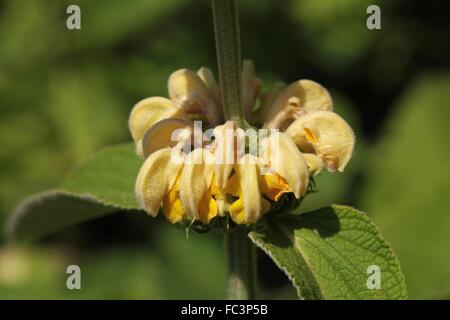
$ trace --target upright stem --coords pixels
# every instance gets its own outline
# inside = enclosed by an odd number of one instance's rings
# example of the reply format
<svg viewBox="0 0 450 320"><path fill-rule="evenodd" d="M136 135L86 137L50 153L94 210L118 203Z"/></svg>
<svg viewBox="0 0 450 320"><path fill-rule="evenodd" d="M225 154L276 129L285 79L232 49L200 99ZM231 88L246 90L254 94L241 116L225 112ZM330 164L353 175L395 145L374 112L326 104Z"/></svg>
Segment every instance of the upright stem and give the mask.
<svg viewBox="0 0 450 320"><path fill-rule="evenodd" d="M237 6L234 0L212 0L214 23L215 37L221 95L222 103L224 109L224 113L227 120L232 120L240 124L244 119L241 108L240 99L241 94L240 90L241 80L240 82L241 70L241 55L239 25Z"/></svg>
<svg viewBox="0 0 450 320"><path fill-rule="evenodd" d="M249 125L245 122L241 106L241 53L238 14L237 6L235 0L212 0L216 46L222 104L224 110L225 118L236 122L239 127L246 129ZM232 232L226 235L226 247L228 258L229 269L228 294L229 299L254 299L256 288L256 275L255 248L247 236L249 230L239 227Z"/></svg>
<svg viewBox="0 0 450 320"><path fill-rule="evenodd" d="M248 231L244 228L236 228L234 231L226 235L226 248L228 256L229 273L228 284L228 298L235 300L247 300L256 298L256 256L255 247L247 236Z"/></svg>

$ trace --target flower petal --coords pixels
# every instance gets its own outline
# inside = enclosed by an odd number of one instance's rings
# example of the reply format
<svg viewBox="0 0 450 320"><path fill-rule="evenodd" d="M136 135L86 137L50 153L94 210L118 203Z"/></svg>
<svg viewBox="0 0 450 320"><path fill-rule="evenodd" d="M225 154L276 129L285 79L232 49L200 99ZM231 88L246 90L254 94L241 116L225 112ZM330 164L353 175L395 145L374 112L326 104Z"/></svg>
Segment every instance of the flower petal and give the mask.
<svg viewBox="0 0 450 320"><path fill-rule="evenodd" d="M202 142L202 133L200 128L195 127L191 121L183 119L174 119L171 118L162 120L155 124L147 131L142 140L142 157L144 158L156 151L163 148L178 146L180 149L186 146L190 148L192 147L201 146Z"/></svg>
<svg viewBox="0 0 450 320"><path fill-rule="evenodd" d="M276 174L266 174L261 176L260 182L261 192L265 194L270 200L278 201L282 194L289 192L292 192L288 184L284 178L279 175L275 173Z"/></svg>
<svg viewBox="0 0 450 320"><path fill-rule="evenodd" d="M163 206L164 214L167 220L173 224L178 222L182 220L184 216L184 209L181 202L179 198L179 176L178 176L174 185L170 190L163 198Z"/></svg>
<svg viewBox="0 0 450 320"><path fill-rule="evenodd" d="M194 112L201 112L206 118L211 126L217 126L222 120L221 111L214 100L213 95L198 75L193 71L186 69L181 69L172 73L168 81L168 85L169 97L173 100L175 104L182 108L189 113Z"/></svg>
<svg viewBox="0 0 450 320"><path fill-rule="evenodd" d="M291 136L298 147L304 152L313 152L320 157L329 171L333 171L338 170L342 172L350 159L353 152L355 141L355 137L353 131L346 121L334 112L326 111L318 111L306 114L298 119L289 126L285 133Z"/></svg>
<svg viewBox="0 0 450 320"><path fill-rule="evenodd" d="M264 152L263 157L268 163L269 168L273 169L278 174L285 179L290 188L298 199L306 193L309 182L309 173L307 165L301 153L298 149L291 137L284 133L280 132L274 132L266 138L262 139L261 144Z"/></svg>
<svg viewBox="0 0 450 320"><path fill-rule="evenodd" d="M204 220L205 216L204 212L200 210L200 205L202 201L202 209L204 209L204 197L205 195L211 187L214 172L213 167L213 155L206 149L199 148L192 151L186 158L185 164L182 173L180 184L180 198L186 213L186 217L189 219L193 219ZM207 204L209 208L209 202Z"/></svg>
<svg viewBox="0 0 450 320"><path fill-rule="evenodd" d="M135 105L130 113L129 122L129 129L135 143L141 140L148 129L158 122L168 118L185 118L185 114L183 110L178 107L170 100L162 97L151 97L142 100Z"/></svg>
<svg viewBox="0 0 450 320"><path fill-rule="evenodd" d="M183 162L174 160L174 154L179 157L183 157L182 153L176 150L167 148L156 151L147 158L139 171L135 186L135 191L138 202L141 208L142 208L151 215L155 217L157 214L164 196L171 190L181 169L183 166Z"/></svg>
<svg viewBox="0 0 450 320"><path fill-rule="evenodd" d="M300 80L291 84L281 92L275 101L265 121L264 126L268 128L273 128L284 129L294 120L308 112L323 110L332 110L333 106L331 97L326 89L316 82L309 80Z"/></svg>
<svg viewBox="0 0 450 320"><path fill-rule="evenodd" d="M309 169L309 171L312 176L316 176L321 172L324 167L324 164L320 157L314 154L310 153L304 153L302 154L306 162Z"/></svg>
<svg viewBox="0 0 450 320"><path fill-rule="evenodd" d="M239 179L239 185L241 192L238 200L235 201L229 208L232 219L239 224L249 224L254 223L265 213L269 210L270 205L266 200L262 198L259 182L259 177L260 173L259 168L260 159L255 156L250 154L246 154L240 159L239 163L235 166L237 178Z"/></svg>
<svg viewBox="0 0 450 320"><path fill-rule="evenodd" d="M214 152L215 162L215 178L217 186L221 188L225 188L228 178L229 178L237 159L244 150L239 149L245 146L243 144L244 134L243 130L237 127L234 122L228 120L225 124L214 127L213 134L215 139L210 149Z"/></svg>

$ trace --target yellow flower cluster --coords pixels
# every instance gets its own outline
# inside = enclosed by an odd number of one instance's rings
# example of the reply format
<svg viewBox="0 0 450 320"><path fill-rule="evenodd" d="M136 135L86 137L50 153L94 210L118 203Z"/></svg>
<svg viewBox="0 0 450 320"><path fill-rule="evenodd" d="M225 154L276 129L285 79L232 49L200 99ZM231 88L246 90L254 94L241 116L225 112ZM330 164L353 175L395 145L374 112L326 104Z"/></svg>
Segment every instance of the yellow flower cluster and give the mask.
<svg viewBox="0 0 450 320"><path fill-rule="evenodd" d="M352 129L341 117L332 111L332 99L325 88L312 80L299 80L288 86L278 83L268 93L260 93L261 80L256 78L252 61L244 61L241 79L241 103L246 120L251 124L262 123L265 134L253 140L256 148L249 147L247 131L260 132L255 128L245 131L230 120L225 123L221 104L219 87L211 71L202 67L197 73L184 69L176 71L170 76L168 83L169 98L153 97L142 100L134 106L129 119L129 126L138 154L145 161L137 177L135 192L140 206L152 216L156 216L161 206L167 219L173 223L184 221L199 221L208 225L214 217L229 215L236 224L251 224L257 222L284 193L293 193L297 199L304 196L308 187L310 176L318 174L324 167L330 171L343 171L353 152L355 138ZM194 119L200 119L210 127L210 135L203 132ZM258 99L260 107L254 110Z"/></svg>

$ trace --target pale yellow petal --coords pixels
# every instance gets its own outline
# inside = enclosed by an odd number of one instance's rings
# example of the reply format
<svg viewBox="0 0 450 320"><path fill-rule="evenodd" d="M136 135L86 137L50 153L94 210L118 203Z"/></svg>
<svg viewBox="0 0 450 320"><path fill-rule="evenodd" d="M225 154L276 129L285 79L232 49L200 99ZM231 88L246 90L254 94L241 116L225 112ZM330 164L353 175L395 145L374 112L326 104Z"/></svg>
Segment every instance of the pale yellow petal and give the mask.
<svg viewBox="0 0 450 320"><path fill-rule="evenodd" d="M271 169L285 179L290 188L296 197L299 198L305 194L309 183L309 173L307 165L301 153L298 149L291 137L284 133L280 132L273 132L271 135L261 141L261 144L263 148L263 157Z"/></svg>
<svg viewBox="0 0 450 320"><path fill-rule="evenodd" d="M199 208L200 203L206 192L210 189L214 172L214 168L210 159L212 156L208 150L199 148L192 151L186 158L185 165L184 165L180 182L180 198L186 213L187 218L192 219L201 219Z"/></svg>
<svg viewBox="0 0 450 320"><path fill-rule="evenodd" d="M304 153L302 154L306 162L311 175L313 176L317 176L322 170L324 168L324 164L320 157L314 154L308 153Z"/></svg>
<svg viewBox="0 0 450 320"><path fill-rule="evenodd" d="M264 203L259 185L259 174L260 176L259 166L260 160L255 156L247 153L239 162L236 166L236 172L239 182L241 193L239 199L242 203L242 208L244 216L243 219L244 223L248 224L255 223L265 212L266 207ZM237 205L233 203L230 207L230 213L234 221L241 223L236 221L241 221L241 213L234 210Z"/></svg>
<svg viewBox="0 0 450 320"><path fill-rule="evenodd" d="M135 186L135 193L140 207L153 216L156 216L160 207L164 196L171 190L180 171L183 165L181 161L173 161L172 154L176 152L180 158L184 156L177 151L166 148L165 149L161 149L152 154L147 158L139 171Z"/></svg>
<svg viewBox="0 0 450 320"><path fill-rule="evenodd" d="M273 128L284 129L294 120L308 112L323 110L331 111L333 107L332 99L327 90L319 84L310 80L300 80L291 84L281 92L274 102L266 119L264 125L267 128Z"/></svg>
<svg viewBox="0 0 450 320"><path fill-rule="evenodd" d="M202 138L202 134L200 128L196 128L191 121L182 119L167 119L160 121L154 125L147 131L142 140L142 154L144 158L156 151L163 148L179 146L181 148L185 146L188 147L201 146Z"/></svg>
<svg viewBox="0 0 450 320"><path fill-rule="evenodd" d="M293 122L286 131L286 134L290 135L298 147L304 152L313 152L321 158L326 168L330 171L338 170L343 171L349 160L353 152L355 141L355 137L353 131L346 121L335 113L328 111L318 111L309 113Z"/></svg>
<svg viewBox="0 0 450 320"><path fill-rule="evenodd" d="M159 121L169 118L185 118L185 114L183 110L175 105L172 101L162 97L152 97L139 101L133 108L130 114L129 121L129 129L135 143L138 143L143 137L147 130Z"/></svg>
<svg viewBox="0 0 450 320"><path fill-rule="evenodd" d="M181 69L172 73L168 81L168 86L169 96L175 104L188 112L201 112L206 118L211 126L216 126L222 121L221 114L219 107L214 100L213 94L201 79L195 72L187 69Z"/></svg>
<svg viewBox="0 0 450 320"><path fill-rule="evenodd" d="M221 188L225 188L227 180L228 180L239 155L238 147L243 145L243 136L242 129L237 128L234 122L228 120L225 124L215 127L213 133L215 139L212 147L211 148L214 154L215 160L215 178L217 186Z"/></svg>

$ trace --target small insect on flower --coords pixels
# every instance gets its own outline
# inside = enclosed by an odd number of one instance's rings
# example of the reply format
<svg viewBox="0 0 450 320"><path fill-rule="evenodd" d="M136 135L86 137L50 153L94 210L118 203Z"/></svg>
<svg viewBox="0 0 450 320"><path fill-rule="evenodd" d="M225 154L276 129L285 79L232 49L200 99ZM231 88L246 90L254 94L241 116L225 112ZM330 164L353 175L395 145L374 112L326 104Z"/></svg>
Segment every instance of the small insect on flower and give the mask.
<svg viewBox="0 0 450 320"><path fill-rule="evenodd" d="M234 121L225 121L222 109L220 90L211 70L202 67L197 73L186 69L175 71L170 77L168 83L169 99L161 97L147 98L136 104L131 112L129 126L138 154L144 161L137 178L135 191L140 206L152 216L157 216L161 207L167 220L172 223L201 224L208 227L214 225L213 221L230 218L236 224L255 224L267 213L276 214L282 199L290 193L289 199L299 200L307 194L313 176L317 175L324 169L331 171L343 171L350 159L354 149L355 137L351 128L341 117L332 111L333 103L328 91L316 82L309 80L299 80L288 86L278 82L269 92L260 93L261 80L256 77L253 62L246 60L243 64L241 79L241 103L245 120L251 124L250 128L239 128ZM261 128L256 127L259 122L263 124ZM203 133L203 126L208 129Z"/></svg>

